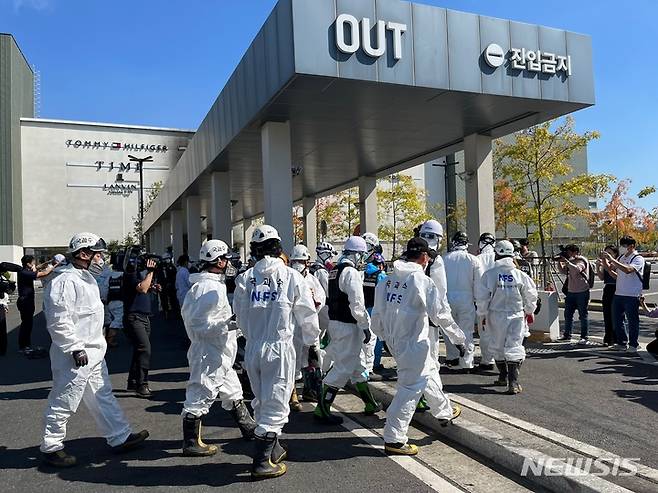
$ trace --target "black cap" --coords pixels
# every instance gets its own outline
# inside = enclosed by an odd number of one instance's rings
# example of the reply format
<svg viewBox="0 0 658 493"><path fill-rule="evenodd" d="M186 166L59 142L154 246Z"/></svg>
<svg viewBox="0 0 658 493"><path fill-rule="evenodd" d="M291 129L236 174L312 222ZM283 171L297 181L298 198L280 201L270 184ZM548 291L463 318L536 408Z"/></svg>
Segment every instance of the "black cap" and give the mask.
<svg viewBox="0 0 658 493"><path fill-rule="evenodd" d="M404 254L406 256L410 254L426 253L430 254L430 250L427 241L424 239L419 237L415 237L408 241L406 250Z"/></svg>

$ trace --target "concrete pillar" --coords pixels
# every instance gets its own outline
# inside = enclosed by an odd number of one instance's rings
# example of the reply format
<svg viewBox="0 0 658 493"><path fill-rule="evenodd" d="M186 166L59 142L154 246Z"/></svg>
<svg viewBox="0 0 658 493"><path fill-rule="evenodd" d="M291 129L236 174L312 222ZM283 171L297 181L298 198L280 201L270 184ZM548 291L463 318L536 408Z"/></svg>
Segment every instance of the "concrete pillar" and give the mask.
<svg viewBox="0 0 658 493"><path fill-rule="evenodd" d="M233 243L233 232L231 213L230 181L228 172L214 172L211 176L211 199L210 214L212 226L213 238L221 240L225 242L231 247Z"/></svg>
<svg viewBox="0 0 658 493"><path fill-rule="evenodd" d="M377 192L376 185L377 181L375 177L364 176L366 177L359 177L358 184L359 191L360 225L360 233L363 234L367 232L378 234L377 201Z"/></svg>
<svg viewBox="0 0 658 493"><path fill-rule="evenodd" d="M184 230L183 213L179 210L172 210L170 216L172 231L172 242L174 263L176 262L179 256L184 253Z"/></svg>
<svg viewBox="0 0 658 493"><path fill-rule="evenodd" d="M251 237L253 233L254 228L252 219L244 219L242 228L243 234L243 248L241 254L242 259L245 264L250 255L250 249Z"/></svg>
<svg viewBox="0 0 658 493"><path fill-rule="evenodd" d="M292 196L292 165L290 131L289 123L267 122L261 127L262 161L264 192L264 203L265 223L274 226L278 231L281 238L284 251L291 252L294 241L294 232L292 218L293 201Z"/></svg>
<svg viewBox="0 0 658 493"><path fill-rule="evenodd" d="M189 196L184 199L185 206L185 214L187 230L188 244L187 252L191 260L198 260L199 251L201 247L201 217L200 196Z"/></svg>
<svg viewBox="0 0 658 493"><path fill-rule="evenodd" d="M149 250L153 253L160 255L162 254L162 226L160 222L154 224L151 230L152 232L152 241Z"/></svg>
<svg viewBox="0 0 658 493"><path fill-rule="evenodd" d="M303 202L304 232L304 243L308 248L312 255L314 255L317 244L317 213L315 197L304 197Z"/></svg>
<svg viewBox="0 0 658 493"><path fill-rule="evenodd" d="M167 252L167 248L172 245L171 238L171 220L167 217L161 220L162 234L162 252L163 254Z"/></svg>
<svg viewBox="0 0 658 493"><path fill-rule="evenodd" d="M490 137L477 134L471 134L464 139L466 200L467 208L467 232L472 244L477 248L477 240L480 234L484 232L495 233L493 164L492 149L492 141Z"/></svg>

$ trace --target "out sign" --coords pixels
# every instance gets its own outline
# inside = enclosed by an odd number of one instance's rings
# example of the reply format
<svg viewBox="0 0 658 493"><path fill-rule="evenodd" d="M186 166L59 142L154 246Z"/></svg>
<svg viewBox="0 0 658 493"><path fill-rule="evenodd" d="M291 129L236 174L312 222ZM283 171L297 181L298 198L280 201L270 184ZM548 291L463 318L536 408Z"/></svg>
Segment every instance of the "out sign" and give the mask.
<svg viewBox="0 0 658 493"><path fill-rule="evenodd" d="M387 22L380 20L375 23L376 39L374 44L371 36L372 22L370 18L364 18L360 21L355 17L348 14L340 14L336 21L336 44L339 51L350 55L356 53L359 49L363 49L364 53L371 57L376 58L383 56L386 52L386 37L388 31L392 32L393 40L393 58L399 61L402 57L402 36L407 30L407 25L393 22Z"/></svg>

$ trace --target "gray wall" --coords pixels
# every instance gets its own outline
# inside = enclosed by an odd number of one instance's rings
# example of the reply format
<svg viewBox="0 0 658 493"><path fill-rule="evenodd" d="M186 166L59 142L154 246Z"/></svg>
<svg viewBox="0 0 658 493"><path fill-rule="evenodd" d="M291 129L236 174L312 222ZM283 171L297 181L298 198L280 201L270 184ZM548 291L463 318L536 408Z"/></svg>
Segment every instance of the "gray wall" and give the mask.
<svg viewBox="0 0 658 493"><path fill-rule="evenodd" d="M20 117L33 117L33 74L26 60L11 35L0 34L0 245L22 245L22 225L21 194L22 188L20 142Z"/></svg>

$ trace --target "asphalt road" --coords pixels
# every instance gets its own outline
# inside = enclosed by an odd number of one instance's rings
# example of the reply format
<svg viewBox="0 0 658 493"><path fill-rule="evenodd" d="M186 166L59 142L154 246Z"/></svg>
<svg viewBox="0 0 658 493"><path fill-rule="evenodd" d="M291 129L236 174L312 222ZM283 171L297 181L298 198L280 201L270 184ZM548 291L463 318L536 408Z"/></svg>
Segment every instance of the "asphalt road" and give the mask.
<svg viewBox="0 0 658 493"><path fill-rule="evenodd" d="M384 415L365 418L359 413L363 406L352 396L342 394L336 402L346 414L354 420L353 427L322 428L311 418L312 404L305 404L305 412L294 414L285 429L285 440L290 449L287 475L275 480L252 483L249 475L253 445L242 440L229 415L216 404L204 423L204 440L219 446L220 451L215 457L200 459L181 457L181 414L185 383L188 376L182 325L155 321L153 333L153 368L151 374L152 400L137 399L125 390L129 357L129 346L123 339L121 346L108 352L107 360L115 393L135 430L148 429L152 435L143 448L121 456L111 454L103 438L98 438L92 418L82 404L68 425L67 450L78 458L78 467L59 470L40 466L38 446L41 440L42 418L51 381L49 359L28 360L16 351L17 329L10 332L9 354L0 359L0 486L1 492L124 492L139 487L147 491L208 491L212 488L238 488L242 491L286 490L291 492L326 491L370 492L375 491L416 492L433 491L418 475L417 468L438 485L434 490L488 492L493 484L496 491L522 492L534 490L502 470L496 470L468 452L442 442L430 433L414 428L410 432L413 441L421 446L421 459L410 462L392 460L381 453L381 431ZM42 314L37 314L32 344L49 345ZM10 329L19 323L13 306L9 321Z"/></svg>

